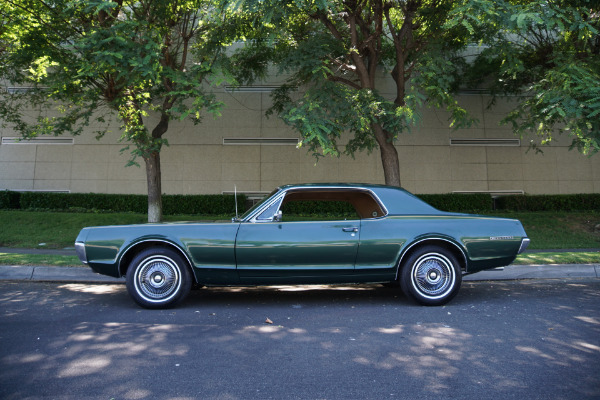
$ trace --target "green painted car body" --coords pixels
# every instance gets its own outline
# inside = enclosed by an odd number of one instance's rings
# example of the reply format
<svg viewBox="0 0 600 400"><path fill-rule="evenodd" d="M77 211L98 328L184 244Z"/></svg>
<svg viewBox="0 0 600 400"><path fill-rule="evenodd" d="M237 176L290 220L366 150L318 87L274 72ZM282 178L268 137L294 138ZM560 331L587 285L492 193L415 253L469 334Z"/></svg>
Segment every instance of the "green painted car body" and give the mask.
<svg viewBox="0 0 600 400"><path fill-rule="evenodd" d="M168 247L177 252L186 261L196 283L200 285L239 285L388 282L397 280L403 261L416 249L426 245L445 249L455 255L463 274L509 265L530 242L519 220L476 215L442 212L430 206L403 189L379 185L339 184L305 184L282 186L240 218L234 218L231 222L199 223L192 222L93 227L83 228L76 240L76 249L81 260L98 273L115 277L125 276L131 262L141 251L154 247ZM289 221L278 211L288 201L323 200L350 202L357 211L357 218L321 221Z"/></svg>

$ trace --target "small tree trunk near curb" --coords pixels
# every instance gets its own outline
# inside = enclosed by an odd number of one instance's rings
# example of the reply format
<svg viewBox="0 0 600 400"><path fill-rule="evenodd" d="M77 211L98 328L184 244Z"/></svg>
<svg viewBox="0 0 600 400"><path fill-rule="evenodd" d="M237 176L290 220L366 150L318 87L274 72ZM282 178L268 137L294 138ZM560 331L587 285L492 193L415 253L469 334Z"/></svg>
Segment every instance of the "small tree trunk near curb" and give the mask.
<svg viewBox="0 0 600 400"><path fill-rule="evenodd" d="M148 201L148 222L151 223L162 222L162 197L161 180L160 157L160 152L152 152L145 160L147 181Z"/></svg>

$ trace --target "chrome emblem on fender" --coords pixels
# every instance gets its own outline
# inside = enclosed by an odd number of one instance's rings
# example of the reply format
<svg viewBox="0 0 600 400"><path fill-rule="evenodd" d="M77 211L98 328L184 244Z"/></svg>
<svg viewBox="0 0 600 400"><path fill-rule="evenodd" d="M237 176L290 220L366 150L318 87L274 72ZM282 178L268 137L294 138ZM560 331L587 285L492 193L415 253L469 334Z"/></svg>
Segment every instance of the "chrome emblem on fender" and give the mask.
<svg viewBox="0 0 600 400"><path fill-rule="evenodd" d="M495 237L490 237L490 240L511 240L515 238L512 236L493 236Z"/></svg>

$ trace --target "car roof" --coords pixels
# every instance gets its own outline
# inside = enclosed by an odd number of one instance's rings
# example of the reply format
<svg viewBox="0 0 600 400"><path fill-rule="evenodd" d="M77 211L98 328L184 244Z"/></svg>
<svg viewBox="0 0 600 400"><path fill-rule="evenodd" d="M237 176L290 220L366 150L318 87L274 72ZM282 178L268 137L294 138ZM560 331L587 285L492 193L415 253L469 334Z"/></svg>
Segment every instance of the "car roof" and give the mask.
<svg viewBox="0 0 600 400"><path fill-rule="evenodd" d="M423 201L411 193L399 187L376 184L348 183L304 183L300 184L284 185L278 189L287 191L297 189L342 189L368 190L375 194L380 202L384 205L390 215L440 214L441 212Z"/></svg>

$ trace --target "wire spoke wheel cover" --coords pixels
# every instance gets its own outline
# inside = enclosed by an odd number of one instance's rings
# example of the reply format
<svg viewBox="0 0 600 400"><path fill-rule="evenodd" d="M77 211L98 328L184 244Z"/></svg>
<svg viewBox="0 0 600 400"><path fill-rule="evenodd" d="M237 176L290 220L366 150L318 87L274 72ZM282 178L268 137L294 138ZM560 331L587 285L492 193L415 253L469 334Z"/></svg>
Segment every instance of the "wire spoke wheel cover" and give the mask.
<svg viewBox="0 0 600 400"><path fill-rule="evenodd" d="M419 303L425 305L435 306L445 304L453 298L459 290L462 279L462 274L456 257L448 250L434 246L426 246L411 254L402 266L400 283L403 291Z"/></svg>
<svg viewBox="0 0 600 400"><path fill-rule="evenodd" d="M147 300L152 301L158 300L165 301L170 297L174 295L181 284L181 279L178 268L172 259L161 256L147 258L144 263L139 266L135 275L135 284L137 289Z"/></svg>
<svg viewBox="0 0 600 400"><path fill-rule="evenodd" d="M190 291L192 282L191 273L184 259L176 252L167 248L160 247L145 249L134 258L127 272L126 280L128 292L139 305L146 308L166 308L172 306L183 299Z"/></svg>
<svg viewBox="0 0 600 400"><path fill-rule="evenodd" d="M418 290L422 292L424 296L434 299L444 295L447 290L453 285L455 278L454 270L450 260L439 254L426 254L419 259L414 266L412 275L413 283Z"/></svg>

